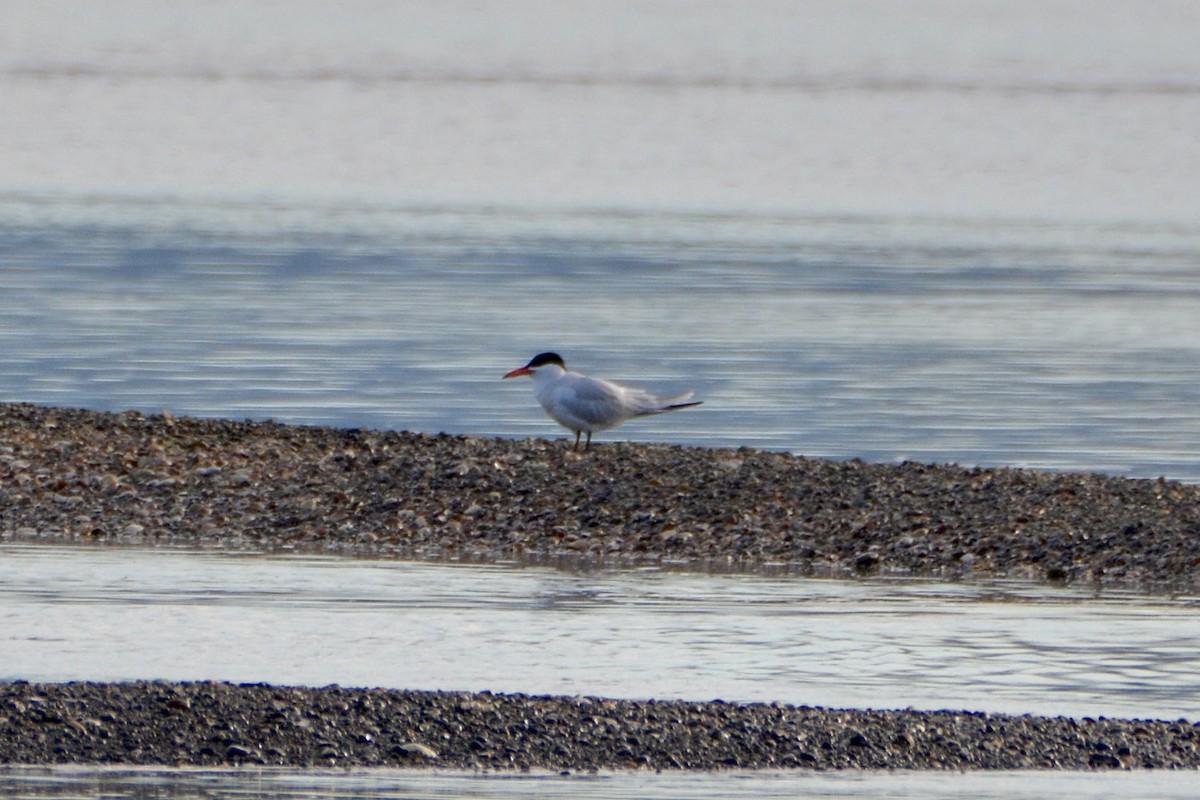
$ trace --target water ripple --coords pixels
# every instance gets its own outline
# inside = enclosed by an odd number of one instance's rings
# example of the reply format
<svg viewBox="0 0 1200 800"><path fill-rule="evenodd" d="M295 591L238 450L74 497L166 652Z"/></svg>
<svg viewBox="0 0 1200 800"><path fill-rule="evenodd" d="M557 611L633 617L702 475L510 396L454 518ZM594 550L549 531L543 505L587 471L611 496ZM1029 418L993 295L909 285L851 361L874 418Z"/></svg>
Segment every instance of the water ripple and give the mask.
<svg viewBox="0 0 1200 800"><path fill-rule="evenodd" d="M541 569L128 549L4 545L0 550L0 636L6 656L3 677L36 680L207 679L545 693L772 702L848 707L959 709L1026 713L1200 718L1200 621L1197 598L1153 598L1006 583L960 585L901 580L849 581L682 574L651 569L577 574Z"/></svg>

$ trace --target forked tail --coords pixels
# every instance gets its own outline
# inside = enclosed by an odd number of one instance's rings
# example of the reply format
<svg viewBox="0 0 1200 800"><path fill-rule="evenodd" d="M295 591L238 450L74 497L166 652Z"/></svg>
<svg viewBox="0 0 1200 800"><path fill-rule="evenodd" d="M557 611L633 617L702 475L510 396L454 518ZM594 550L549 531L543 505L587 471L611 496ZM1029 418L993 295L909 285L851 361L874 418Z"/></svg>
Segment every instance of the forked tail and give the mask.
<svg viewBox="0 0 1200 800"><path fill-rule="evenodd" d="M703 402L701 401L692 401L688 402L695 393L691 391L669 397L663 397L658 400L659 406L656 412L661 413L699 405Z"/></svg>
<svg viewBox="0 0 1200 800"><path fill-rule="evenodd" d="M703 401L688 401L695 394L691 391L672 396L656 396L642 391L641 396L640 408L635 412L635 416L653 415L690 407L700 405Z"/></svg>

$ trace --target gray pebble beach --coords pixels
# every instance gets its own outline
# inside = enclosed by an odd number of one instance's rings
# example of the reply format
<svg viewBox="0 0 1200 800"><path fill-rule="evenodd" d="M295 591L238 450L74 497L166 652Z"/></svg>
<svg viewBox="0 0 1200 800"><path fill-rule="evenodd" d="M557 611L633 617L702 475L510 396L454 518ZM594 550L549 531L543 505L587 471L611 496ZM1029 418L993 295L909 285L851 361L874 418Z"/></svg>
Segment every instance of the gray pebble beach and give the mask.
<svg viewBox="0 0 1200 800"><path fill-rule="evenodd" d="M1000 577L1113 586L1140 591L1195 591L1200 567L1200 489L1179 482L1013 469L817 460L779 453L606 443L576 455L562 442L383 432L0 404L0 540L284 549L389 557L575 565L661 564L681 568L855 576L899 573L961 580ZM1200 767L1200 729L1186 721L1092 720L952 712L838 710L779 706L195 683L0 684L0 763L427 765L462 768L599 769L611 768L716 769L732 767L1005 769L1009 768Z"/></svg>
<svg viewBox="0 0 1200 800"><path fill-rule="evenodd" d="M0 763L112 763L147 765L422 766L463 769L541 769L545 770L786 768L831 769L977 769L1194 768L1200 765L1200 729L1186 722L1051 718L958 712L864 711L756 704L735 704L339 688L301 688L219 683L140 683L0 684Z"/></svg>

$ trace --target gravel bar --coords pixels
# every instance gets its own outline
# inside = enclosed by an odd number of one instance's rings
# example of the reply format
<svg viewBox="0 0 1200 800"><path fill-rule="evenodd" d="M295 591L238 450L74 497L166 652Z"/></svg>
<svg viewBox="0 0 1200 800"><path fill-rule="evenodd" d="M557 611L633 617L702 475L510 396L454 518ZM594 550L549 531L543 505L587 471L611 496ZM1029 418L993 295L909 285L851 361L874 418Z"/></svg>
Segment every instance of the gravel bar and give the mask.
<svg viewBox="0 0 1200 800"><path fill-rule="evenodd" d="M565 441L515 440L333 428L0 404L0 540L99 540L116 543L318 550L366 555L496 562L595 564L659 563L690 568L747 570L784 569L803 574L908 574L955 579L998 577L1117 585L1139 590L1193 591L1200 578L1200 488L1179 482L1019 469L823 460L749 449L714 449L604 442L586 453L574 454Z"/></svg>
<svg viewBox="0 0 1200 800"><path fill-rule="evenodd" d="M780 705L558 697L340 688L299 688L219 683L93 683L0 684L0 764L90 763L151 765L426 766L460 769L536 769L540 770L789 768L828 769L1026 769L1195 768L1200 766L1200 728L1185 722L1053 718L960 712L854 711Z"/></svg>
<svg viewBox="0 0 1200 800"><path fill-rule="evenodd" d="M0 541L74 541L302 550L394 557L578 565L653 563L685 568L857 575L909 574L958 579L999 577L1114 585L1137 590L1193 591L1200 566L1200 489L1179 482L1013 469L819 460L763 451L604 443L578 455L563 442L354 430L0 404ZM944 711L868 711L768 705L386 690L160 682L37 684L0 682L0 763L415 765L478 769L714 769L743 767L972 769L1200 768L1200 729L1188 722L1055 718Z"/></svg>

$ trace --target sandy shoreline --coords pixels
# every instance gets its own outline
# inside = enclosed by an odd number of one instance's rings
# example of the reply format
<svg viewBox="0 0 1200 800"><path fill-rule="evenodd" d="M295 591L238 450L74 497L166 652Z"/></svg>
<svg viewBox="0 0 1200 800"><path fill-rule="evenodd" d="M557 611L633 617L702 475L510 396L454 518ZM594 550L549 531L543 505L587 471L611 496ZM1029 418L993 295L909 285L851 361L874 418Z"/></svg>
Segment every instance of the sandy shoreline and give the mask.
<svg viewBox="0 0 1200 800"><path fill-rule="evenodd" d="M998 576L1188 591L1200 584L1200 487L1163 480L1136 480L1097 475L907 463L891 465L830 461L746 449L720 450L637 444L602 444L579 456L559 442L351 430L0 404L0 538L308 549L382 556L519 562L654 563L753 571L783 567L800 573L847 574L899 573L961 579Z"/></svg>
<svg viewBox="0 0 1200 800"><path fill-rule="evenodd" d="M653 562L688 567L856 575L892 572L966 579L1001 576L1103 584L1150 591L1195 589L1200 568L1200 488L1170 481L919 464L882 465L814 460L779 453L608 443L576 456L562 442L520 441L107 413L0 403L0 540L77 541L305 550L438 559L622 564ZM365 689L241 686L219 683L33 684L0 682L0 763L431 765L461 768L600 769L715 769L743 767L962 769L1200 767L1200 729L1186 721L1094 720L950 712L836 710L772 705L615 700Z"/></svg>

